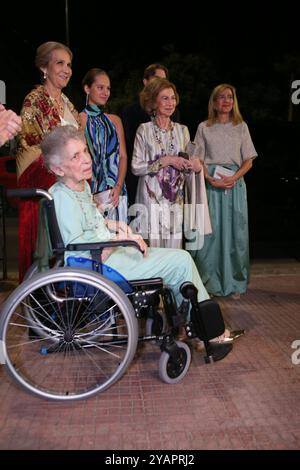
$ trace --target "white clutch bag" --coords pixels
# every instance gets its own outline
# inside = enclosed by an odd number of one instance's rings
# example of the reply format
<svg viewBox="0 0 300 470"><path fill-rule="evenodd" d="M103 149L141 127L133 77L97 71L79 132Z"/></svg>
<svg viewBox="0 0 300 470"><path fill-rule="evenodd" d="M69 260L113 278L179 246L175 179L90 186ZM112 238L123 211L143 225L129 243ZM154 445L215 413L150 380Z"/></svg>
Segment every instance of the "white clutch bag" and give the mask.
<svg viewBox="0 0 300 470"><path fill-rule="evenodd" d="M232 176L235 174L235 171L228 168L224 167L220 165L216 165L213 176L213 178L218 179L220 179L225 176L225 177Z"/></svg>
<svg viewBox="0 0 300 470"><path fill-rule="evenodd" d="M113 207L110 198L111 189L104 191L96 193L93 195L93 199L100 213L103 214L108 211Z"/></svg>

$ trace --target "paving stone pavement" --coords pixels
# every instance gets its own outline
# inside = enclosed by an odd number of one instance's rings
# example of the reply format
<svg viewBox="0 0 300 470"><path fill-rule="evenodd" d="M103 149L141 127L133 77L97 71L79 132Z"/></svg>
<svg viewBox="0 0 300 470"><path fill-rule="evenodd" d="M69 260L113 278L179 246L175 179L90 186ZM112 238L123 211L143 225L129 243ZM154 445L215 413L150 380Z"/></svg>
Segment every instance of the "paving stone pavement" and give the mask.
<svg viewBox="0 0 300 470"><path fill-rule="evenodd" d="M279 449L294 450L300 448L300 364L293 364L291 356L294 352L300 363L300 353L291 347L294 340L300 340L300 263L290 260L253 262L249 290L238 300L220 297L219 302L226 320L235 329L246 328L246 335L237 340L231 353L222 361L212 364L205 364L201 353L193 352L192 362L186 377L177 385L168 385L161 382L158 376L159 347L148 343L139 349L125 376L105 392L87 400L67 403L45 401L23 391L9 378L4 368L0 365L0 449L58 449L149 450L154 449L173 450L230 449L252 450ZM2 283L0 297L4 298L15 283Z"/></svg>

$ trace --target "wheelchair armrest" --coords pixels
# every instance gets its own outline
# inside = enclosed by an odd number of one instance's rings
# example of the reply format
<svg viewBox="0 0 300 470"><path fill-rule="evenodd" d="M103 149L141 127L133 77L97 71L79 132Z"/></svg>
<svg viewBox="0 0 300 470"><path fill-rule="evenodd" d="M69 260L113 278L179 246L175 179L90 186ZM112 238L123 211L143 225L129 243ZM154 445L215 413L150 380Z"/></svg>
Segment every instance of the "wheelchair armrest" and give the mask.
<svg viewBox="0 0 300 470"><path fill-rule="evenodd" d="M67 245L66 250L71 251L97 251L102 252L103 248L122 246L130 246L134 247L143 253L143 252L137 242L136 242L132 240L111 240L111 241L92 243L83 243L71 244Z"/></svg>

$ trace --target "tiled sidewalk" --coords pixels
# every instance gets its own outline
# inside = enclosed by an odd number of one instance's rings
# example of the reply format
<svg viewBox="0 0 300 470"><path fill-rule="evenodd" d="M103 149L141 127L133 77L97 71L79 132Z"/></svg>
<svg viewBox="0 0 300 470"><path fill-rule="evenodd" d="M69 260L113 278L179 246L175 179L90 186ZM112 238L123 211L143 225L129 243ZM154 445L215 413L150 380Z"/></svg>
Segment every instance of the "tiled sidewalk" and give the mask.
<svg viewBox="0 0 300 470"><path fill-rule="evenodd" d="M248 292L238 302L231 299L220 299L222 310L226 318L234 329L246 328L247 334L235 342L233 351L222 361L209 365L204 364L201 353L194 353L190 369L184 380L176 385L168 385L159 381L158 374L159 348L149 344L140 349L127 374L107 391L88 400L70 403L46 402L17 388L0 365L0 449L104 449L108 450L143 449L300 449L300 365L293 365L291 360L293 340L300 339L300 275L299 262L292 265L287 261L286 267L277 263L253 265L251 281Z"/></svg>

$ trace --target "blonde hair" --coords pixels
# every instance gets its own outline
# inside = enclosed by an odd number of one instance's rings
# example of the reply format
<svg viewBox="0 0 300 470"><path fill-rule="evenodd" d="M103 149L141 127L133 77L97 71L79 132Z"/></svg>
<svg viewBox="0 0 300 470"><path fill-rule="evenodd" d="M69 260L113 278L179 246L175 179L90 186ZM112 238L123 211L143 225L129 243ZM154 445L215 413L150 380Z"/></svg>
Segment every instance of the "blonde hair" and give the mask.
<svg viewBox="0 0 300 470"><path fill-rule="evenodd" d="M208 107L208 115L207 126L211 126L218 121L218 114L215 108L215 103L220 93L222 93L225 89L229 89L232 93L233 97L233 107L230 113L230 119L233 124L236 125L244 121L239 110L238 102L235 88L229 84L225 83L219 85L214 88L210 96Z"/></svg>
<svg viewBox="0 0 300 470"><path fill-rule="evenodd" d="M61 49L65 50L70 56L71 62L73 58L73 56L72 52L69 48L69 47L59 42L51 41L49 41L42 44L38 47L36 52L35 63L36 66L40 71L41 67L47 67L48 64L51 59L52 53L54 50Z"/></svg>
<svg viewBox="0 0 300 470"><path fill-rule="evenodd" d="M176 98L176 106L179 102L179 96L176 89L176 86L166 78L162 78L156 77L151 80L144 88L140 94L140 102L141 106L149 115L153 115L157 107L157 98L160 92L165 89L170 88L173 90Z"/></svg>

